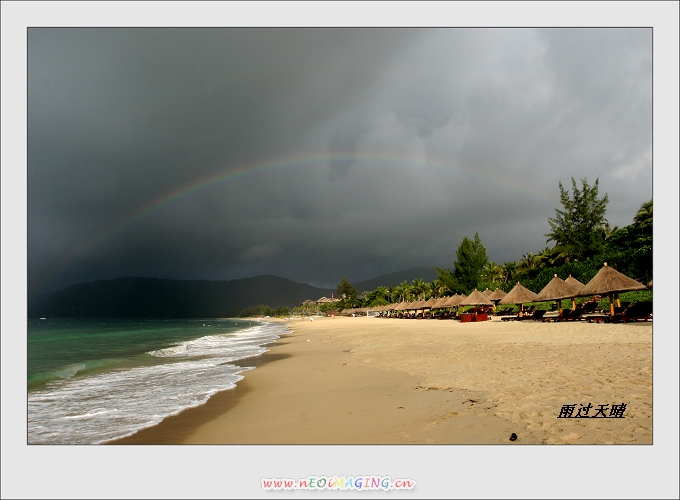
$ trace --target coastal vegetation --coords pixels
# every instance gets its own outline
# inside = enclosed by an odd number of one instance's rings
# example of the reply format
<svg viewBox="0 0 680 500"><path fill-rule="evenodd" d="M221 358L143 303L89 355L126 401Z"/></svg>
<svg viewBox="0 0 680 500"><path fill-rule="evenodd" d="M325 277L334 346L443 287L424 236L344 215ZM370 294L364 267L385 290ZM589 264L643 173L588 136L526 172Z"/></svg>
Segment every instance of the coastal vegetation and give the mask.
<svg viewBox="0 0 680 500"><path fill-rule="evenodd" d="M456 251L456 258L452 269L435 267L437 278L430 283L417 280L402 283L395 287L380 287L341 305L345 307L372 307L391 303L451 295L456 293L469 294L472 290L499 289L509 292L519 280L526 288L537 292L544 288L556 274L564 279L570 275L584 284L590 281L606 262L620 272L645 284L652 280L653 200L644 203L634 215L631 224L620 228L611 226L605 217L608 195L599 196L599 178L591 186L586 179L581 179L581 186L572 178L571 193L559 183L561 209L555 209L555 216L548 218L549 232L545 235L548 243L553 242L554 246L545 248L537 252L526 252L519 260L498 264L488 259L485 247L477 233L471 238L464 236ZM622 293L621 300L633 303L652 300L652 290ZM544 302L538 308L553 307Z"/></svg>

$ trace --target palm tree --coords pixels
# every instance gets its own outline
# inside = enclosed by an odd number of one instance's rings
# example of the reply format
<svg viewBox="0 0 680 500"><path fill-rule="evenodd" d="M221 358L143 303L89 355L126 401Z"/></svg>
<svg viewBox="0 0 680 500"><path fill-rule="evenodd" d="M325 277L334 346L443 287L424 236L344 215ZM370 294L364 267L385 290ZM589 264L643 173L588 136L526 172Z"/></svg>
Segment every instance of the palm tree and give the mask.
<svg viewBox="0 0 680 500"><path fill-rule="evenodd" d="M394 288L394 293L398 296L394 298L398 298L400 302L410 300L411 294L412 296L411 290L411 286L408 282L404 281Z"/></svg>
<svg viewBox="0 0 680 500"><path fill-rule="evenodd" d="M433 293L439 297L441 297L445 296L448 291L448 288L446 283L437 277L432 283L432 289Z"/></svg>
<svg viewBox="0 0 680 500"><path fill-rule="evenodd" d="M514 282L514 276L517 271L517 267L515 261L507 261L503 266L503 282L507 283L508 282Z"/></svg>
<svg viewBox="0 0 680 500"><path fill-rule="evenodd" d="M379 286L375 291L374 289L374 295L373 299L376 300L381 300L386 302L389 301L390 297L390 291L387 287L383 286Z"/></svg>
<svg viewBox="0 0 680 500"><path fill-rule="evenodd" d="M412 288L413 292L419 299L421 295L424 296L428 291L428 284L426 283L421 279L415 279L412 283Z"/></svg>
<svg viewBox="0 0 680 500"><path fill-rule="evenodd" d="M634 223L642 227L643 227L648 223L652 223L653 200L643 203L638 211L634 217Z"/></svg>
<svg viewBox="0 0 680 500"><path fill-rule="evenodd" d="M526 271L527 270L534 269L538 266L538 261L535 255L531 252L526 252L528 253L524 254L518 265L518 268Z"/></svg>
<svg viewBox="0 0 680 500"><path fill-rule="evenodd" d="M494 262L490 260L485 266L482 271L482 279L486 281L497 282L503 281L503 267L498 265Z"/></svg>

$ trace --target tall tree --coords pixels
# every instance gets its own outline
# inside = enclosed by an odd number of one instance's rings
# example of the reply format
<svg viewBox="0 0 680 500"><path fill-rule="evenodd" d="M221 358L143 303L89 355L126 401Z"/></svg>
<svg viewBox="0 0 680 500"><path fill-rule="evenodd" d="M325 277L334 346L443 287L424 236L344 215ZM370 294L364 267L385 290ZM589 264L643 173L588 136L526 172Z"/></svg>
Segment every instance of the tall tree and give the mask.
<svg viewBox="0 0 680 500"><path fill-rule="evenodd" d="M443 289L442 294L445 295L454 293L457 289L456 279L453 273L447 268L440 268L435 265L435 269L437 276L436 280L443 284Z"/></svg>
<svg viewBox="0 0 680 500"><path fill-rule="evenodd" d="M503 276L502 281L507 284L508 282L512 283L515 277L517 270L517 264L513 261L508 261L502 266L503 270Z"/></svg>
<svg viewBox="0 0 680 500"><path fill-rule="evenodd" d="M599 177L591 187L585 178L581 180L582 186L580 190L572 176L572 194L559 182L560 200L564 210L555 209L556 217L547 219L552 231L546 234L547 241L554 241L559 250L575 260L581 260L589 257L603 250L607 224L605 216L608 197L606 193L603 198L598 198Z"/></svg>
<svg viewBox="0 0 680 500"><path fill-rule="evenodd" d="M490 281L491 283L500 282L503 280L503 267L498 265L494 261L489 261L484 267L482 273L481 278L486 281Z"/></svg>
<svg viewBox="0 0 680 500"><path fill-rule="evenodd" d="M421 300L425 298L429 290L428 283L424 282L425 281L419 278L412 281L412 290L416 297L416 298Z"/></svg>
<svg viewBox="0 0 680 500"><path fill-rule="evenodd" d="M476 232L473 239L464 236L456 251L456 262L454 262L454 275L457 291L463 292L467 294L471 292L479 283L482 271L488 262L488 258L486 250Z"/></svg>
<svg viewBox="0 0 680 500"><path fill-rule="evenodd" d="M340 283L337 284L336 289L336 293L337 297L341 299L343 307L351 307L355 306L359 303L358 292L355 286L350 283L347 278L343 276Z"/></svg>
<svg viewBox="0 0 680 500"><path fill-rule="evenodd" d="M651 199L650 201L643 203L634 218L634 223L642 227L643 227L647 224L652 222L653 210L653 203Z"/></svg>
<svg viewBox="0 0 680 500"><path fill-rule="evenodd" d="M402 302L408 300L408 298L410 287L409 283L407 281L403 281L403 282L396 286L393 291L393 302Z"/></svg>

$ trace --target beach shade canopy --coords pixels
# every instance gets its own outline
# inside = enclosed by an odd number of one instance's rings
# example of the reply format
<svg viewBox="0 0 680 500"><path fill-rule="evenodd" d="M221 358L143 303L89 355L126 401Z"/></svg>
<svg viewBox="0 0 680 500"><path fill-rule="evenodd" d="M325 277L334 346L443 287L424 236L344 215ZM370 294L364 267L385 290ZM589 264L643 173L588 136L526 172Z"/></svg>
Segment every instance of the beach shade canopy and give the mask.
<svg viewBox="0 0 680 500"><path fill-rule="evenodd" d="M553 279L539 292L535 300L539 302L546 301L560 300L562 299L574 297L578 294L582 287L572 285L561 279L555 274Z"/></svg>
<svg viewBox="0 0 680 500"><path fill-rule="evenodd" d="M571 276L573 275L569 275L569 277L564 281L567 283L574 285L578 287L580 291L585 285L576 279ZM576 304L575 297L572 297L572 309L576 309ZM560 305L561 307L561 302Z"/></svg>
<svg viewBox="0 0 680 500"><path fill-rule="evenodd" d="M647 289L646 286L613 269L605 261L604 265L598 272L579 292L578 296L604 295L621 292Z"/></svg>
<svg viewBox="0 0 680 500"><path fill-rule="evenodd" d="M432 307L434 309L436 309L446 307L445 305L448 300L451 298L449 297L441 297L443 298L439 298Z"/></svg>
<svg viewBox="0 0 680 500"><path fill-rule="evenodd" d="M489 297L493 292L487 288L482 292L481 292L484 296Z"/></svg>
<svg viewBox="0 0 680 500"><path fill-rule="evenodd" d="M569 275L569 277L564 281L567 283L583 288L585 285L576 279L571 276L573 275Z"/></svg>
<svg viewBox="0 0 680 500"><path fill-rule="evenodd" d="M449 300L445 303L445 307L455 307L459 306L460 302L465 299L465 296L457 294L456 294L449 298Z"/></svg>
<svg viewBox="0 0 680 500"><path fill-rule="evenodd" d="M515 286L507 295L500 300L500 304L506 305L509 304L521 304L535 301L537 294L526 288L518 282Z"/></svg>
<svg viewBox="0 0 680 500"><path fill-rule="evenodd" d="M471 294L458 304L462 306L483 305L494 305L483 293L478 291L475 289Z"/></svg>
<svg viewBox="0 0 680 500"><path fill-rule="evenodd" d="M507 293L502 290L497 288L492 294L487 297L488 299L492 301L496 301L501 299L507 295Z"/></svg>
<svg viewBox="0 0 680 500"><path fill-rule="evenodd" d="M424 308L429 308L431 309L438 301L439 300L433 297L429 299L424 303Z"/></svg>
<svg viewBox="0 0 680 500"><path fill-rule="evenodd" d="M581 290L578 295L580 296L603 295L608 295L610 306L610 315L614 316L615 312L613 295L621 292L648 289L644 285L630 278L608 266L605 262L603 267L598 272Z"/></svg>

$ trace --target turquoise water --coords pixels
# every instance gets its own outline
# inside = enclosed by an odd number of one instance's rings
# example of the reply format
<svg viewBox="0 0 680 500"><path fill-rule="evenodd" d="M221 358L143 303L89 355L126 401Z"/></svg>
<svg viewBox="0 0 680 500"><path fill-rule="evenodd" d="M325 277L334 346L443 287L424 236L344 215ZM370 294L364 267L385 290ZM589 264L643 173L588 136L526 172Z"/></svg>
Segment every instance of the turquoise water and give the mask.
<svg viewBox="0 0 680 500"><path fill-rule="evenodd" d="M165 417L205 402L215 392L233 387L247 369L237 365L238 360L259 355L267 350L263 346L287 332L280 324L218 319L194 320L154 320L30 319L28 326L28 444L83 444L98 443L131 434L142 428L157 424Z"/></svg>

